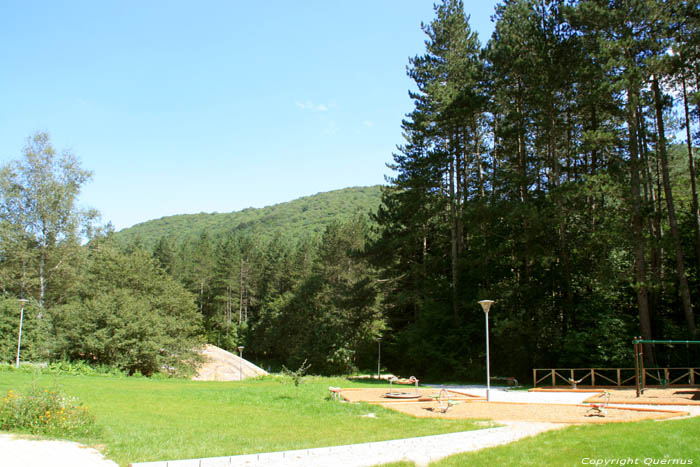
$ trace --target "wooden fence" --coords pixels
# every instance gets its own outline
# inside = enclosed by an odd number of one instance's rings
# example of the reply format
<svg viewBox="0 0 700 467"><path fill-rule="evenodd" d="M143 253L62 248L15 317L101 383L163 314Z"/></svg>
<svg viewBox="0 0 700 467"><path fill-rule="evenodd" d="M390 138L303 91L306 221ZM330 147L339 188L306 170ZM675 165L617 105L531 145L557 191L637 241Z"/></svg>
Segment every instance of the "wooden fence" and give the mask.
<svg viewBox="0 0 700 467"><path fill-rule="evenodd" d="M626 386L635 386L636 382L635 373L635 368L561 368L557 369L533 369L533 387L548 386L555 387L559 386L574 387L582 386L589 387L596 386L600 387L611 386L621 387ZM700 383L700 368L644 368L643 381L643 387L695 386Z"/></svg>

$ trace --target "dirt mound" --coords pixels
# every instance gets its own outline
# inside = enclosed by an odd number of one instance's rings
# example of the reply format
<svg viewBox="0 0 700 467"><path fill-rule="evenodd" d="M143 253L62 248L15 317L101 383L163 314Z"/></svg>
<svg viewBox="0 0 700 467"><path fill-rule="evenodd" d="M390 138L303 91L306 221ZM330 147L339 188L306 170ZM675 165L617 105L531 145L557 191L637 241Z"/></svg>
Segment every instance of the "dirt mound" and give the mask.
<svg viewBox="0 0 700 467"><path fill-rule="evenodd" d="M241 359L236 355L213 345L207 344L202 351L206 361L199 367L197 374L191 379L201 381L237 381L247 378L260 376L269 374L266 371L244 359Z"/></svg>

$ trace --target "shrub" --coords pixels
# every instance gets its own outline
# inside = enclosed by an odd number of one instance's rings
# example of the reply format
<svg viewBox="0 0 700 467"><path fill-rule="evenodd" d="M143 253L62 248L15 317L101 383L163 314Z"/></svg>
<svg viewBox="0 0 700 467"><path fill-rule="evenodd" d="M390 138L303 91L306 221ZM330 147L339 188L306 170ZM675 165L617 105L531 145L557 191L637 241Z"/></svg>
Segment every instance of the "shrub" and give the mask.
<svg viewBox="0 0 700 467"><path fill-rule="evenodd" d="M128 375L123 371L116 367L107 365L90 365L80 360L73 362L62 360L61 361L53 362L48 365L48 371L52 373L63 374L78 376L105 376L124 377Z"/></svg>
<svg viewBox="0 0 700 467"><path fill-rule="evenodd" d="M40 434L59 437L74 436L87 436L95 433L97 429L94 416L88 411L88 407L83 405L76 398L65 395L62 391L36 388L24 394L9 390L0 403L0 430L28 432L34 434Z"/></svg>
<svg viewBox="0 0 700 467"><path fill-rule="evenodd" d="M168 373L185 374L192 373L201 357L197 352L202 336L202 319L195 304L195 297L159 268L154 260L141 250L125 254L108 242L92 246L86 278L76 296L66 304L52 308L50 312L54 329L54 358L73 362L82 361L91 366L113 366L130 375L138 373L148 376L169 368Z"/></svg>
<svg viewBox="0 0 700 467"><path fill-rule="evenodd" d="M291 379L297 387L303 382L304 376L310 367L312 365L307 364L307 360L305 360L298 369L294 371L287 369L283 364L282 371L283 374Z"/></svg>

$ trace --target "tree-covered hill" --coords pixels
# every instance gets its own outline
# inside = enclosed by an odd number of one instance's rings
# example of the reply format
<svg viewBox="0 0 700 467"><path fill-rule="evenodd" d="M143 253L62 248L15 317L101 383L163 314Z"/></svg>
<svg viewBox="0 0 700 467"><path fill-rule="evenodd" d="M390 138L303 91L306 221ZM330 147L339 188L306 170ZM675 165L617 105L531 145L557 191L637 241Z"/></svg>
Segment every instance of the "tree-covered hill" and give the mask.
<svg viewBox="0 0 700 467"><path fill-rule="evenodd" d="M381 196L380 185L368 187L354 187L322 193L258 209L251 208L229 213L206 213L169 216L141 223L117 232L116 237L121 243L125 244L138 240L146 246L151 246L162 237L170 236L178 242L188 239L192 240L205 231L210 238L219 238L230 232L246 233L265 238L269 238L279 232L296 239L311 234L321 234L331 222L348 220L358 213L374 212L379 205Z"/></svg>

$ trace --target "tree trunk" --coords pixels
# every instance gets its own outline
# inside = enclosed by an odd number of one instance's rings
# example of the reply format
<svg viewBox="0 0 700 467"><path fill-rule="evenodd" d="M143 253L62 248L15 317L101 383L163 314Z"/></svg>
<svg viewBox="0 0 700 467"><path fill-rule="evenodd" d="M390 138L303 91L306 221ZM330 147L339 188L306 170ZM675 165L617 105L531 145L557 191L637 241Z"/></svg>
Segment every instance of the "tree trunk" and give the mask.
<svg viewBox="0 0 700 467"><path fill-rule="evenodd" d="M204 284L204 280L200 280L200 314L203 314L203 294Z"/></svg>
<svg viewBox="0 0 700 467"><path fill-rule="evenodd" d="M651 253L650 264L652 276L652 286L649 291L649 309L650 319L653 319L654 314L658 308L660 301L660 294L662 278L662 261L663 257L662 252L662 240L663 232L661 228L661 201L659 195L660 191L660 187L655 185L652 173L651 161L649 157L647 134L646 127L643 119L639 117L642 113L642 109L637 107L638 139L640 158L645 177L646 183L644 183L645 203L653 205L654 212L654 216L647 219L649 231L654 239L654 241L651 246ZM659 183L658 171L657 169L656 185Z"/></svg>
<svg viewBox="0 0 700 467"><path fill-rule="evenodd" d="M640 191L641 187L639 167L640 163L639 158L637 132L636 103L638 95L633 88L629 93L628 99L627 120L629 133L630 177L630 190L633 213L632 218L632 231L635 244L635 259L634 263L636 290L641 333L644 339L652 339L652 329L649 310L648 297L648 287L646 273L645 242L643 232L644 219L642 211L642 203ZM644 349L647 366L652 366L654 360L653 349L650 345L646 344Z"/></svg>
<svg viewBox="0 0 700 467"><path fill-rule="evenodd" d="M242 323L243 308L244 294L244 281L243 277L244 263L242 256L240 261L239 278L239 327Z"/></svg>
<svg viewBox="0 0 700 467"><path fill-rule="evenodd" d="M522 105L518 96L516 100L516 111L519 116L518 123L518 133L517 137L518 145L518 172L520 180L518 184L519 188L520 201L524 206L527 201L528 195L527 168L527 158L525 152L525 145L524 136L525 130L522 116ZM529 237L529 222L526 214L521 215L523 229L522 236L524 240L522 258L521 273L518 284L523 285L529 283L529 246L530 242ZM518 80L518 89L520 92L521 84Z"/></svg>
<svg viewBox="0 0 700 467"><path fill-rule="evenodd" d="M574 300L571 275L570 260L568 252L567 225L567 217L561 197L561 193L557 193L556 200L558 218L558 228L561 260L564 274L566 293L566 308L563 313L562 331L565 335L569 328L574 325L575 319ZM561 165L559 162L556 147L554 132L556 122L554 117L550 117L552 122L552 129L550 133L549 149L552 168L554 173L554 184L555 188L559 188L561 181ZM567 160L569 160L568 147L567 143Z"/></svg>
<svg viewBox="0 0 700 467"><path fill-rule="evenodd" d="M466 130L461 130L461 144L458 144L457 150L456 176L457 188L456 192L457 212L457 257L461 257L464 251L464 209L466 188L468 185L466 166ZM458 132L456 141L459 143L460 139L460 132Z"/></svg>
<svg viewBox="0 0 700 467"><path fill-rule="evenodd" d="M45 275L46 251L46 243L45 239L46 238L42 239L40 256L39 275L40 288L39 299L39 306L42 307L44 302L46 284Z"/></svg>
<svg viewBox="0 0 700 467"><path fill-rule="evenodd" d="M670 183L666 147L663 117L663 102L658 80L658 76L654 76L652 83L658 131L658 149L662 167L663 185L669 219L670 226L676 252L676 262L678 273L680 294L683 302L684 312L690 336L694 338L696 334L696 327L687 278L685 272L684 260L679 230L677 224L672 189Z"/></svg>
<svg viewBox="0 0 700 467"><path fill-rule="evenodd" d="M700 209L698 203L698 198L696 182L696 175L693 151L691 132L689 113L689 108L685 75L682 75L682 87L683 95L686 132L690 179L691 181L692 209L696 242L696 257L700 267Z"/></svg>
<svg viewBox="0 0 700 467"><path fill-rule="evenodd" d="M448 150L450 153L450 160L448 168L449 188L449 196L451 247L451 288L453 315L454 322L457 323L458 319L457 289L458 285L458 273L457 262L458 258L457 251L457 225L455 187L455 171L456 159L448 145Z"/></svg>

